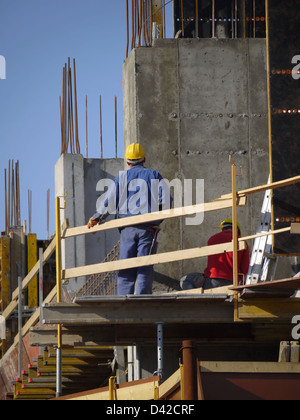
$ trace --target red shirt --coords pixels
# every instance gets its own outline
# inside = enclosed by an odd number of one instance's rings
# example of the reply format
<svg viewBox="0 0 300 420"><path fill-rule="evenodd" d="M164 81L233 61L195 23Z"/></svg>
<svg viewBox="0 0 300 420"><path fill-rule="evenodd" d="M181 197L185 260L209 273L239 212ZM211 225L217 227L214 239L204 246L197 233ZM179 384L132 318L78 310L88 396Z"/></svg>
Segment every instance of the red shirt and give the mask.
<svg viewBox="0 0 300 420"><path fill-rule="evenodd" d="M206 277L211 278L223 279L228 280L233 282L233 253L231 252L229 253L224 253L216 255L208 256L208 264L206 269L204 273ZM248 273L250 260L248 244L247 247L244 251L238 251L238 273L246 275ZM232 242L232 231L223 231L211 237L208 242L208 245L215 245L219 244ZM238 277L242 280L242 275Z"/></svg>

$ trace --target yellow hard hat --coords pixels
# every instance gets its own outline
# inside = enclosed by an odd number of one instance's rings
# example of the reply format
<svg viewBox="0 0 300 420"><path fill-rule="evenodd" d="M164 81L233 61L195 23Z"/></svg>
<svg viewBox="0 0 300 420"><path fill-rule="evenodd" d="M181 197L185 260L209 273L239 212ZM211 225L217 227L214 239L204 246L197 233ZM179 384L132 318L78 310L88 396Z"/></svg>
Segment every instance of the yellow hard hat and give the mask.
<svg viewBox="0 0 300 420"><path fill-rule="evenodd" d="M138 143L133 143L129 145L126 151L125 158L130 161L136 161L145 158L145 152L143 147Z"/></svg>
<svg viewBox="0 0 300 420"><path fill-rule="evenodd" d="M229 227L231 225L232 227L232 219L230 218L225 220L221 223L220 228L220 229L222 232L225 227ZM241 233L241 227L239 223L237 221L237 226L239 230L240 235Z"/></svg>

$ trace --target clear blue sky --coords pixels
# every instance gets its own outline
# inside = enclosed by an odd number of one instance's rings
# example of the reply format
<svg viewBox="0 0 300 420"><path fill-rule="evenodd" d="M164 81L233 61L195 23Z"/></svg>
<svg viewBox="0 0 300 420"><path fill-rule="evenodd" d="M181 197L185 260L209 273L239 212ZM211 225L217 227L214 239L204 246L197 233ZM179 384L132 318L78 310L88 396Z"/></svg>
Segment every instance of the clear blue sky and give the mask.
<svg viewBox="0 0 300 420"><path fill-rule="evenodd" d="M126 0L0 0L0 55L4 56L6 61L6 79L0 81L0 229L5 230L4 203L4 169L8 167L9 159L20 162L21 214L21 220L28 220L28 189L32 190L32 232L37 234L39 239L46 239L47 233L46 192L50 188L50 236L55 231L54 203L54 167L60 155L60 146L61 142L59 101L62 85L62 69L69 57L76 60L78 99L79 129L81 152L85 157L85 95L88 95L88 122L89 158L100 158L99 94L102 99L104 158L115 157L115 133L114 96L118 97L118 146L119 156L123 156L123 119L122 66L126 53Z"/></svg>

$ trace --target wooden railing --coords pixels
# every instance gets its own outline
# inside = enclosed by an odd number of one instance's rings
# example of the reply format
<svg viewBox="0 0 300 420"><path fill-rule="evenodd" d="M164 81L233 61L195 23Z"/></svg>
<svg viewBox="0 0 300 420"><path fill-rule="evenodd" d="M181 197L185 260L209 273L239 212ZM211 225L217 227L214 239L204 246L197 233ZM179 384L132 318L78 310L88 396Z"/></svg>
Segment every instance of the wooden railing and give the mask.
<svg viewBox="0 0 300 420"><path fill-rule="evenodd" d="M300 182L300 176L236 192L236 200L233 199L232 193L224 195L212 202L203 204L173 209L166 211L134 216L127 218L113 220L89 229L85 226L70 228L60 228L57 233L59 237L59 241L72 237L94 233L142 223L171 219L184 216L192 216L204 212L208 212L231 208L234 202L239 207L245 206L247 202L247 196L256 193L277 188L285 187ZM127 260L109 262L82 267L78 267L62 270L57 283L57 287L61 288L62 281L79 276L97 274L112 271L116 271L123 268L131 268L144 265L163 264L168 262L184 260L208 256L213 254L233 251L233 243L228 244L169 252L145 257L134 258ZM235 252L244 248L243 243L248 240L253 239L259 236L274 235L289 231L292 233L299 233L299 229L298 224L279 230L245 237L238 239L238 248ZM3 312L2 316L7 320L10 316L18 307L19 288L13 292L11 302ZM40 261L38 261L32 269L22 281L22 291L24 292L35 277L39 273ZM57 239L55 236L43 255L43 265L47 262L56 250L56 245ZM23 336L27 333L29 329L39 319L39 307L23 328ZM44 303L50 302L55 296L57 292L56 286L47 297ZM56 258L60 257L58 252Z"/></svg>

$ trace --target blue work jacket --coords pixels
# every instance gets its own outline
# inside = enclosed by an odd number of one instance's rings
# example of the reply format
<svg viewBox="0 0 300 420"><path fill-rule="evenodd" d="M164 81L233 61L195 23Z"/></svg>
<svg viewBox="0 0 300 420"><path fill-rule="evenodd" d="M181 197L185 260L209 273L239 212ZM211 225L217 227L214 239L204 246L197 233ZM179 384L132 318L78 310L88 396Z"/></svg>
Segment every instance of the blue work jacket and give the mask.
<svg viewBox="0 0 300 420"><path fill-rule="evenodd" d="M115 214L115 218L127 217L170 209L173 200L171 196L168 184L163 178L158 171L146 168L142 165L137 165L126 171L121 172L112 183L107 192L101 196L97 206L97 212L92 219L99 219L99 222L104 221L109 214ZM159 224L160 222L150 223L153 224Z"/></svg>

